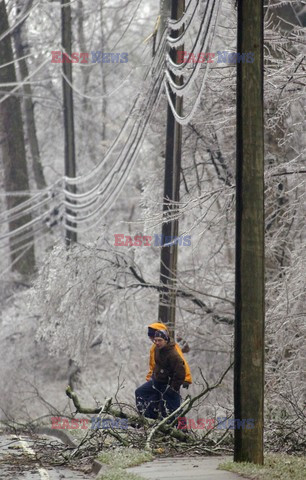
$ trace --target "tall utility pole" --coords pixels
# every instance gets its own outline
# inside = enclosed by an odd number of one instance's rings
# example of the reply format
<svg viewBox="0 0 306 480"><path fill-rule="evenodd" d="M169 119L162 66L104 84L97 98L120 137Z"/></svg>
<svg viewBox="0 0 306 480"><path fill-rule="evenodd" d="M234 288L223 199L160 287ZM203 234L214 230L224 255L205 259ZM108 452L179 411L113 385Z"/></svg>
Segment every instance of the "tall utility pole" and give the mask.
<svg viewBox="0 0 306 480"><path fill-rule="evenodd" d="M75 147L74 121L73 102L73 92L71 87L72 83L72 66L70 57L71 55L72 32L71 21L71 9L70 0L61 0L61 14L62 46L67 55L63 55L63 98L64 120L65 152L65 175L69 177L76 177ZM73 242L77 242L77 234L69 229L66 229L66 245L68 246ZM73 193L77 192L75 186L66 185L66 189ZM76 223L66 220L67 226L76 227ZM72 214L72 213L68 206L66 209L67 214ZM74 202L66 198L66 201Z"/></svg>
<svg viewBox="0 0 306 480"><path fill-rule="evenodd" d="M171 109L168 104L167 112L166 148L165 155L164 189L163 204L163 214L162 237L160 277L160 282L162 286L159 303L159 321L166 323L172 336L173 336L175 328L176 288L177 257L178 249L178 245L174 244L169 246L163 246L168 241L178 236L178 219L172 219L177 213L177 202L179 202L180 173L181 165L181 152L182 128L180 124L176 122ZM165 1L163 5L164 10L161 14L161 29L165 23L165 14L169 8L171 3L171 19L178 19L183 15L185 4L185 0L172 0L169 2ZM183 104L182 97L178 97L171 92L171 98L178 114L182 115ZM170 52L172 59L177 63L177 52L174 47ZM180 84L180 77L173 76L176 83ZM167 223L164 219L168 219ZM176 32L177 35L181 32Z"/></svg>
<svg viewBox="0 0 306 480"><path fill-rule="evenodd" d="M240 428L235 430L234 460L263 464L264 355L264 155L263 116L263 0L238 0L238 42L237 49L239 53L254 53L254 63L238 63L237 70L237 166L236 181L237 185L236 206L236 298L235 333L234 403L236 419L254 419L253 429Z"/></svg>

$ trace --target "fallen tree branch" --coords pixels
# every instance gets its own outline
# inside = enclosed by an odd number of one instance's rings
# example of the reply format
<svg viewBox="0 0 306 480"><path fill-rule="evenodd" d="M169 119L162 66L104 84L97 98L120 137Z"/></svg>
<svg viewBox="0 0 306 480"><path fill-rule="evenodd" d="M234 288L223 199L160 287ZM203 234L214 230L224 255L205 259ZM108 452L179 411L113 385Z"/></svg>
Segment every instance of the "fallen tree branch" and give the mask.
<svg viewBox="0 0 306 480"><path fill-rule="evenodd" d="M66 394L73 402L76 409L77 413L92 414L108 414L120 418L128 419L131 426L137 426L141 425L147 427L153 427L147 439L145 447L147 449L151 449L150 445L153 438L157 432L161 432L172 437L185 442L190 442L191 440L189 436L185 434L183 430L178 430L173 427L178 417L184 417L191 409L196 402L214 389L219 387L226 375L233 365L233 361L220 377L216 383L210 386L205 379L206 388L195 397L188 396L178 409L173 412L167 417L161 420L158 424L153 420L144 417L140 415L133 415L125 413L121 410L115 409L112 405L112 398L108 399L102 407L90 408L82 407L76 394L69 385L66 390Z"/></svg>
<svg viewBox="0 0 306 480"><path fill-rule="evenodd" d="M129 420L131 426L136 426L140 425L144 426L151 427L155 425L155 421L144 417L140 415L134 415L128 414L116 409L111 406L111 401L107 402L103 407L92 408L82 407L80 403L76 393L72 391L71 387L69 385L66 389L66 393L69 398L73 401L75 408L76 406L77 413L92 414L109 414L115 417L127 419ZM164 425L158 429L166 434L170 435L175 438L182 441L188 441L189 437L182 432L178 430L174 429L169 426Z"/></svg>
<svg viewBox="0 0 306 480"><path fill-rule="evenodd" d="M188 396L186 400L173 412L167 417L166 417L161 421L153 428L152 429L148 437L146 442L145 449L149 450L151 449L150 444L153 437L158 430L163 429L161 428L170 422L168 421L175 417L175 421L179 415L180 417L181 409L181 408L190 403L190 398L192 398Z"/></svg>
<svg viewBox="0 0 306 480"><path fill-rule="evenodd" d="M78 398L76 394L69 385L66 389L66 395L72 400L77 411L77 413L92 414L97 414L101 412L102 407L90 408L86 408L81 406Z"/></svg>
<svg viewBox="0 0 306 480"><path fill-rule="evenodd" d="M172 426L176 421L178 417L183 417L189 412L196 401L197 401L212 390L220 386L224 378L233 365L233 361L214 385L210 386L204 378L206 384L206 388L198 395L192 398L188 396L185 401L181 404L179 408L173 412L167 417L162 420L157 426L153 428L148 437L145 448L148 449L150 448L150 443L155 433L159 430L173 418L174 418L173 422L169 424Z"/></svg>

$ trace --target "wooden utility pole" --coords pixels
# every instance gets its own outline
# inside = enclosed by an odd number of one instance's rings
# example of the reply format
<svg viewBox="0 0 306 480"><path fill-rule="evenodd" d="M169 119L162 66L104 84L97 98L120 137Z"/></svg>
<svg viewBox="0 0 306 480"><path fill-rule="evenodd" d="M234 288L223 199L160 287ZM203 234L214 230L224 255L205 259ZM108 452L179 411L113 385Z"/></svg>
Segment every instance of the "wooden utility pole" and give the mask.
<svg viewBox="0 0 306 480"><path fill-rule="evenodd" d="M65 151L65 175L69 177L76 177L75 147L74 118L73 105L73 92L71 87L72 83L72 65L69 57L71 54L72 34L71 19L71 9L70 0L61 0L61 14L62 46L67 55L64 56L63 65L63 97L64 119ZM77 241L77 233L66 229L66 245L68 246L73 242ZM76 193L76 188L67 184L66 189L72 193ZM76 227L76 223L66 220L67 226ZM68 206L66 209L67 214L72 214L72 213ZM66 201L73 202L66 197Z"/></svg>
<svg viewBox="0 0 306 480"><path fill-rule="evenodd" d="M236 285L235 344L234 394L235 419L254 419L253 429L240 428L235 430L234 460L263 464L264 355L264 155L263 116L263 0L238 0L238 41L237 49L239 53L254 53L254 63L238 63L237 68L237 166L236 181L237 185L236 206Z"/></svg>
<svg viewBox="0 0 306 480"><path fill-rule="evenodd" d="M168 239L173 239L178 236L178 219L173 219L173 216L177 214L177 202L179 202L180 173L181 165L181 155L182 127L175 119L170 106L168 104L167 112L166 148L165 155L164 189L163 204L163 216L164 222L162 226L162 245L166 244ZM175 326L176 292L176 280L177 264L178 244L167 246L162 246L161 251L160 282L162 286L159 303L159 321L166 323L169 327L170 334L174 336ZM183 15L185 4L184 0L171 0L171 19L178 19ZM178 114L182 116L183 102L182 97L177 96L171 92L171 98ZM164 15L170 5L170 2L165 1L161 24L164 25ZM174 47L170 52L172 59L177 63L177 53ZM180 84L180 77L173 76L176 83ZM174 32L178 35L181 32ZM166 222L165 223L165 219L170 219Z"/></svg>

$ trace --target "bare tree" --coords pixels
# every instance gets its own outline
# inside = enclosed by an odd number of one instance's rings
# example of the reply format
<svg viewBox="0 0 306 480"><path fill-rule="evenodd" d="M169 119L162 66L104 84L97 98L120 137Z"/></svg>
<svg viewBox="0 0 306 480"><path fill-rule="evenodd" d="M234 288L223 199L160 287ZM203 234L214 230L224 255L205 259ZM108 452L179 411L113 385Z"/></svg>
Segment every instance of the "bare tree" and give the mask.
<svg viewBox="0 0 306 480"><path fill-rule="evenodd" d="M22 22L15 27L13 33L14 43L16 52L16 56L18 59L18 72L22 83L23 97L22 101L23 101L26 129L32 160L34 178L38 189L42 189L46 187L46 182L41 162L37 134L34 110L34 105L32 95L32 88L31 84L28 80L29 72L26 56L29 52L25 26L25 22ZM26 9L23 8L23 2L20 0L17 3L17 15L24 15L31 6L33 2L29 1L26 6Z"/></svg>
<svg viewBox="0 0 306 480"><path fill-rule="evenodd" d="M5 188L7 192L7 209L15 208L27 198L23 196L18 197L18 191L25 191L29 190L29 184L21 109L19 97L9 94L17 82L13 52L11 42L11 36L5 2L4 0L0 2L0 35L3 37L0 43L0 87L2 92L2 96L0 106L0 124L2 155L4 168ZM16 233L10 237L10 246L12 265L13 269L23 274L32 274L35 266L34 245L30 243L33 241L32 229L30 225L26 229L21 228L32 219L30 214L26 214L20 218L9 221L9 231ZM24 243L24 238L23 233L26 233L26 243L30 245L24 255L20 257L20 248Z"/></svg>

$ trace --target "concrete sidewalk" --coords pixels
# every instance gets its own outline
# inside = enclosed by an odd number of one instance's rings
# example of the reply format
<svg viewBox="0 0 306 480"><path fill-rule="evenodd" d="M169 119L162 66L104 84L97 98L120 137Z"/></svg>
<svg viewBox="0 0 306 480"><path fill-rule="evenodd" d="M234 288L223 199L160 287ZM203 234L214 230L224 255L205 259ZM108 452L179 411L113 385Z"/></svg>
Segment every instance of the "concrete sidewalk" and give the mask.
<svg viewBox="0 0 306 480"><path fill-rule="evenodd" d="M223 462L232 460L232 457L227 456L217 457L189 457L177 457L173 458L157 459L151 462L146 463L140 466L126 469L126 471L136 473L146 479L155 480L238 480L244 478L233 473L220 470L217 470L218 465Z"/></svg>

